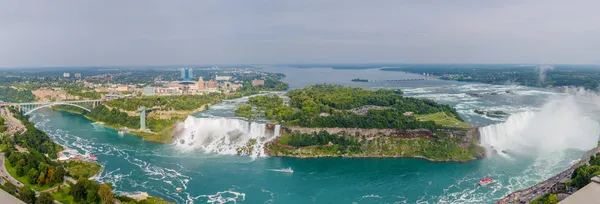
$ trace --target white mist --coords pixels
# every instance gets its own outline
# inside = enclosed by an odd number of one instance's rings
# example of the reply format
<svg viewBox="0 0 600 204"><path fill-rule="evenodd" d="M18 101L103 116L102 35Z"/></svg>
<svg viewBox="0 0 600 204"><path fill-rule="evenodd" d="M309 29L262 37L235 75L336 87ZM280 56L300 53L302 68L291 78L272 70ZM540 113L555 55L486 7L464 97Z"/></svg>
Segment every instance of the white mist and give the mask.
<svg viewBox="0 0 600 204"><path fill-rule="evenodd" d="M584 91L579 90L568 94L562 94L550 100L542 106L540 110L535 112L530 111L512 115L503 123L491 125L480 128L481 138L481 144L489 150L494 149L501 155L505 155L505 153L542 155L554 152L559 152L568 149L573 149L585 151L589 150L597 146L598 137L600 134L600 126L597 121L590 119L586 114L596 108L591 108L583 103L592 104L597 104L597 96Z"/></svg>
<svg viewBox="0 0 600 204"><path fill-rule="evenodd" d="M263 149L265 143L273 139L278 135L280 127L277 125L274 132L266 131L266 124L250 122L244 120L228 118L198 118L189 116L184 122L178 138L175 143L178 148L186 150L195 149L201 149L208 153L213 153L223 155L233 155L237 154L236 148L245 146L250 139L256 139L257 143L253 147L252 157L259 157L264 156Z"/></svg>

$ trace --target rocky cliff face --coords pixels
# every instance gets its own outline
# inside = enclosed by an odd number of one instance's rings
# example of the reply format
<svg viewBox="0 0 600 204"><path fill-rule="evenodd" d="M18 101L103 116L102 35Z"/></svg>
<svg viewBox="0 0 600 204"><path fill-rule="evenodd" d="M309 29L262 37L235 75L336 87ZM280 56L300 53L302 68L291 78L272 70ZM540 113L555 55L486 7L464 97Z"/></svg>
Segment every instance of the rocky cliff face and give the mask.
<svg viewBox="0 0 600 204"><path fill-rule="evenodd" d="M407 130L397 129L372 129L350 128L317 128L295 127L281 127L280 132L281 137L273 140L265 144L264 152L268 155L275 156L305 158L328 157L371 157L382 158L389 157L396 158L400 157L413 158L420 158L432 161L452 161L465 162L484 157L484 149L478 145L479 135L478 128L474 127L466 129L439 128L434 131L426 129L411 129ZM326 144L307 146L292 146L283 141L289 141L290 138L288 133L299 134L315 134L322 131L344 137L353 137L357 139L355 144L348 146L348 144L337 144L330 142ZM267 125L267 129L273 129L271 126Z"/></svg>

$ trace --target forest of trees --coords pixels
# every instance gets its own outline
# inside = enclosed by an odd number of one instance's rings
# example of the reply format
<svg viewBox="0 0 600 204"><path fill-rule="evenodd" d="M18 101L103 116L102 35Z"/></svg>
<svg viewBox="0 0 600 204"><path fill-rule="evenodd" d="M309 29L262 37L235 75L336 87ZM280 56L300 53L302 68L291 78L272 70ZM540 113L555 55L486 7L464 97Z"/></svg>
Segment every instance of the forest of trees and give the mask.
<svg viewBox="0 0 600 204"><path fill-rule="evenodd" d="M96 121L104 122L106 124L117 128L121 128L125 127L133 129L137 129L140 128L140 116L129 116L127 113L119 111L118 109L114 108L112 110L103 105L99 105L90 112L85 114L88 117ZM166 119L159 119L146 117L146 127L151 130L155 132L159 132L173 125L173 122L178 118Z"/></svg>
<svg viewBox="0 0 600 204"><path fill-rule="evenodd" d="M85 115L97 121L103 122L109 125L121 127L140 128L140 120L139 116L129 116L126 112L121 112L115 108L111 110L105 106L101 105L95 108L90 112Z"/></svg>
<svg viewBox="0 0 600 204"><path fill-rule="evenodd" d="M32 93L30 90L20 90L14 89L10 87L1 87L0 85L0 101L5 101L17 103L24 102L30 102L35 100L37 98Z"/></svg>
<svg viewBox="0 0 600 204"><path fill-rule="evenodd" d="M79 178L76 184L72 185L69 194L74 197L74 201L82 203L113 203L115 198L112 188L110 183L99 184L95 182L91 181L86 178Z"/></svg>
<svg viewBox="0 0 600 204"><path fill-rule="evenodd" d="M447 105L439 104L432 100L404 97L402 90L371 90L360 88L345 87L338 85L313 85L305 88L288 92L290 99L290 107L283 105L283 99L276 95L267 95L251 97L248 102L261 117L275 120L285 125L309 127L342 127L375 128L411 129L424 128L433 130L438 126L432 121L418 121L412 116L405 116L404 112L413 112L417 114L425 114L443 112L452 117L462 120L454 108ZM362 114L351 111L369 105L389 108L383 109L371 109ZM237 112L247 115L248 107L239 107L244 109Z"/></svg>
<svg viewBox="0 0 600 204"><path fill-rule="evenodd" d="M176 111L185 110L183 111L191 110L195 110L207 104L214 104L218 102L226 96L218 93L210 93L203 95L189 95L167 96L149 96L138 98L125 98L114 100L106 101L107 105L114 108L118 108L124 110L133 111L138 110L141 106L145 106L147 108L158 107L164 110L178 110Z"/></svg>
<svg viewBox="0 0 600 204"><path fill-rule="evenodd" d="M50 158L55 159L57 158L57 152L63 148L54 142L46 133L37 129L33 123L29 122L29 120L15 109L11 108L10 110L13 114L14 117L20 120L22 124L24 124L27 130L24 133L20 134L17 133L14 138L15 143L23 147L27 147L28 149L32 149L39 152L43 154L48 154Z"/></svg>
<svg viewBox="0 0 600 204"><path fill-rule="evenodd" d="M52 186L58 183L62 183L66 172L63 166L60 164L50 160L46 157L38 152L32 149L31 148L30 153L23 153L17 152L13 148L5 153L8 159L9 164L16 169L16 173L18 177L27 176L28 181L30 185L47 186Z"/></svg>

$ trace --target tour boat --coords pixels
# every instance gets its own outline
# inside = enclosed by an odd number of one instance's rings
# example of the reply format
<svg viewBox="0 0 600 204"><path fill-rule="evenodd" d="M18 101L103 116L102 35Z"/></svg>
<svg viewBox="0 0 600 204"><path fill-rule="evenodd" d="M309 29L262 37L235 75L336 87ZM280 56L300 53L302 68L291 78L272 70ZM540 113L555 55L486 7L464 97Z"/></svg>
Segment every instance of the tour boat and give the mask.
<svg viewBox="0 0 600 204"><path fill-rule="evenodd" d="M494 182L495 181L491 178L485 178L483 179L478 182L480 186L485 186Z"/></svg>
<svg viewBox="0 0 600 204"><path fill-rule="evenodd" d="M283 168L279 171L286 173L293 173L293 170L289 167L287 168Z"/></svg>
<svg viewBox="0 0 600 204"><path fill-rule="evenodd" d="M177 191L180 192L184 189L177 187L179 188L176 188Z"/></svg>
<svg viewBox="0 0 600 204"><path fill-rule="evenodd" d="M123 130L119 130L118 133L119 136L123 136L124 135L124 131Z"/></svg>
<svg viewBox="0 0 600 204"><path fill-rule="evenodd" d="M97 160L98 159L95 155L91 154L90 154L89 158L92 160Z"/></svg>

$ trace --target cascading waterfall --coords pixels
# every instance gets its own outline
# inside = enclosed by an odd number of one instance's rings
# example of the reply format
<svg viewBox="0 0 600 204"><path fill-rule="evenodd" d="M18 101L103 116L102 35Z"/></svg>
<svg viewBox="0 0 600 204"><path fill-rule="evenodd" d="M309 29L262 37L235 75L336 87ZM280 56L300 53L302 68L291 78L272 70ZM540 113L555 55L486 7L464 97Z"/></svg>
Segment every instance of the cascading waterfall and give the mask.
<svg viewBox="0 0 600 204"><path fill-rule="evenodd" d="M224 155L233 155L237 154L237 149L246 146L250 140L255 139L256 143L252 146L252 150L249 156L256 157L265 156L263 152L264 144L278 136L280 127L279 125L274 126L274 131L268 130L267 125L260 123L250 122L238 119L228 118L198 118L190 116L184 122L180 134L175 144L178 148L185 149L201 149L206 152Z"/></svg>
<svg viewBox="0 0 600 204"><path fill-rule="evenodd" d="M581 105L577 103L576 96L571 95L558 99L552 100L543 105L541 110L535 112L531 111L511 115L504 123L495 124L480 128L481 140L481 144L489 150L504 156L508 153L521 153L537 155L560 151L567 149L575 149L585 151L592 149L597 145L598 137L600 134L600 125L585 115Z"/></svg>

